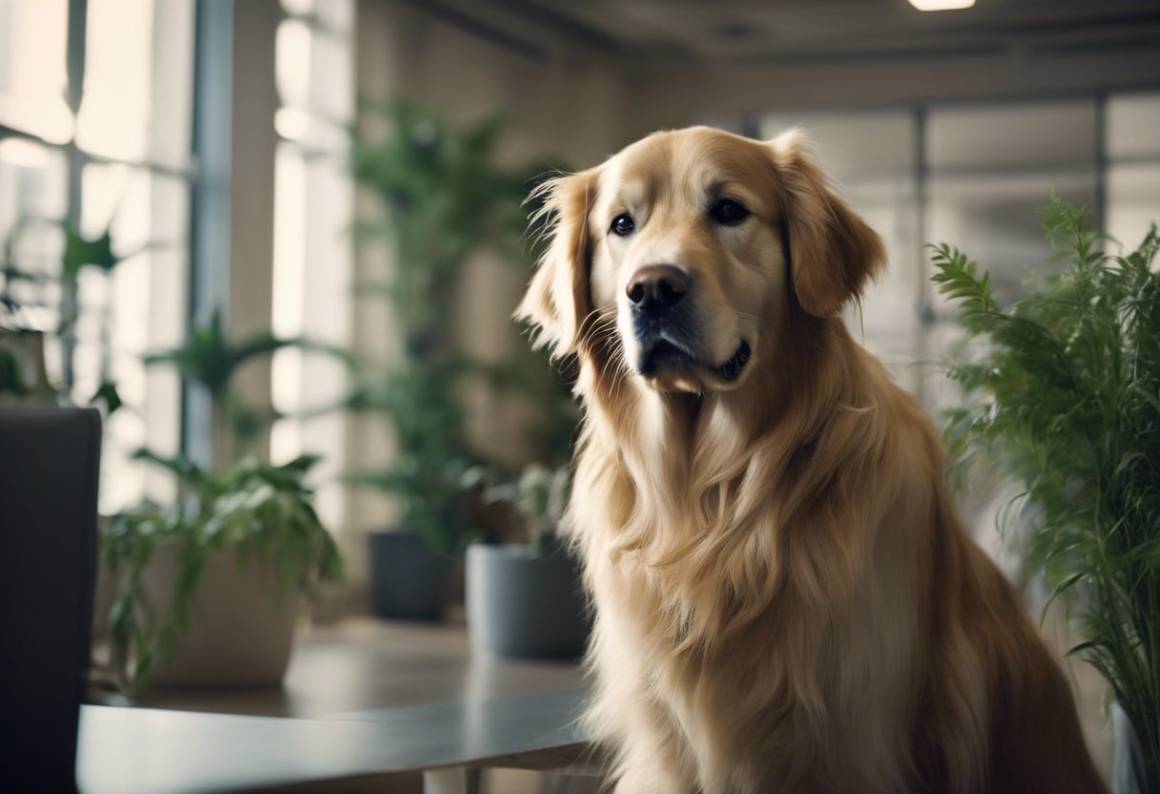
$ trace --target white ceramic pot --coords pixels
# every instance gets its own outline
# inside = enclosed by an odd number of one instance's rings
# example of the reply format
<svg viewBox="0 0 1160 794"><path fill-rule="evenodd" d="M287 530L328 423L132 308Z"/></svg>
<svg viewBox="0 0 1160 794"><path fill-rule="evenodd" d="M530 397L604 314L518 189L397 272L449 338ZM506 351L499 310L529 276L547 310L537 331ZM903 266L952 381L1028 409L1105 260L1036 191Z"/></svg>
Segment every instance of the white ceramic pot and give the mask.
<svg viewBox="0 0 1160 794"><path fill-rule="evenodd" d="M278 587L273 563L252 559L246 566L239 563L232 548L213 554L207 559L194 598L189 629L178 638L170 658L156 667L149 678L150 683L164 686L217 688L274 686L280 684L288 666L298 623L304 612L304 599L300 593ZM158 547L142 577L147 599L160 610L168 611L177 562L176 545Z"/></svg>

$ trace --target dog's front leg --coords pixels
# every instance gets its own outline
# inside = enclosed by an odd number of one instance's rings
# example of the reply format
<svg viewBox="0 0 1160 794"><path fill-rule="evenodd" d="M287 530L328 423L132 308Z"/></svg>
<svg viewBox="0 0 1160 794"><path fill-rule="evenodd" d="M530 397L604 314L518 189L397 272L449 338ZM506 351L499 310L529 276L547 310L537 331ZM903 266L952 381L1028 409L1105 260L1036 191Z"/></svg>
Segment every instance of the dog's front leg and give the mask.
<svg viewBox="0 0 1160 794"><path fill-rule="evenodd" d="M637 695L620 703L619 719L623 721L617 733L621 742L614 774L616 794L692 794L697 791L695 772L683 737L662 706Z"/></svg>

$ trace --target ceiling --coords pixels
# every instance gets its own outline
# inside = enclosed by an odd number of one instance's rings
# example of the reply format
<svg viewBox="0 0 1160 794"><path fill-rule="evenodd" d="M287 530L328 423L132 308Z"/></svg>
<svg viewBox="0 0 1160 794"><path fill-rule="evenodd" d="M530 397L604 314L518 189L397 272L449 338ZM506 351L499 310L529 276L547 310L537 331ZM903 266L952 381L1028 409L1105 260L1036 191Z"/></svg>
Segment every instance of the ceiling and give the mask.
<svg viewBox="0 0 1160 794"><path fill-rule="evenodd" d="M980 0L969 10L919 13L905 0L610 0L427 0L416 4L482 36L527 54L545 56L561 48L589 49L635 61L687 64L692 61L744 64L875 61L884 59L956 57L966 55L1021 55L1111 52L1160 47L1160 0Z"/></svg>

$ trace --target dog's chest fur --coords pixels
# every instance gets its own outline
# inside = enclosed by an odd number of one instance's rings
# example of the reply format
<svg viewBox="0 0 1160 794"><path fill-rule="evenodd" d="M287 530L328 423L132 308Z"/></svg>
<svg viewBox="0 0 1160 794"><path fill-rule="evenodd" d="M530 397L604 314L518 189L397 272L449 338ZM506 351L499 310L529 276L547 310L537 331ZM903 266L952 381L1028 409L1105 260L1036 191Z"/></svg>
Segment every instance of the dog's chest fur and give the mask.
<svg viewBox="0 0 1160 794"><path fill-rule="evenodd" d="M811 787L811 759L845 745L850 767L874 770L873 755L898 756L890 742L906 739L904 730L869 738L858 726L833 725L827 715L877 709L878 725L909 722L910 698L903 691L913 660L904 654L898 656L893 675L870 682L848 672L869 669L869 659L837 658L831 648L855 648L853 655L895 655L910 627L874 625L870 612L896 596L871 585L872 549L822 541L816 486L807 477L817 444L849 443L853 435L841 426L828 435L780 445L745 444L727 412L702 403L698 417L669 413L672 432L660 432L646 420L631 423L637 437L629 444L611 445L594 432L587 438L576 473L586 503L571 518L599 615L592 660L600 678L622 678L592 720L614 737L626 693L654 706L653 718L666 726L704 791L736 789L740 781L775 778ZM843 560L849 569L827 581L825 568ZM798 532L814 532L808 544L794 542ZM870 536L862 526L847 535Z"/></svg>

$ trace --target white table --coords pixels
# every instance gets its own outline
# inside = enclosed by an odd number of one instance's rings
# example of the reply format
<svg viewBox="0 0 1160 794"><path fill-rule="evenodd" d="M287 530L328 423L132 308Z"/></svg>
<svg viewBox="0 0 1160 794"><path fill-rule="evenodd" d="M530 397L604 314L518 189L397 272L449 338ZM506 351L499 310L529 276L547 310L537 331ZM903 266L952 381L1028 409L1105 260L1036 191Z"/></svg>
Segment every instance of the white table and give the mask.
<svg viewBox="0 0 1160 794"><path fill-rule="evenodd" d="M478 769L491 766L543 769L565 768L583 760L589 750L575 723L584 692L567 691L506 698L370 710L317 719L259 717L111 706L82 706L78 754L78 783L82 794L185 794L263 789L355 780L384 782L403 773L423 772L424 790L430 794L470 794L478 785Z"/></svg>

